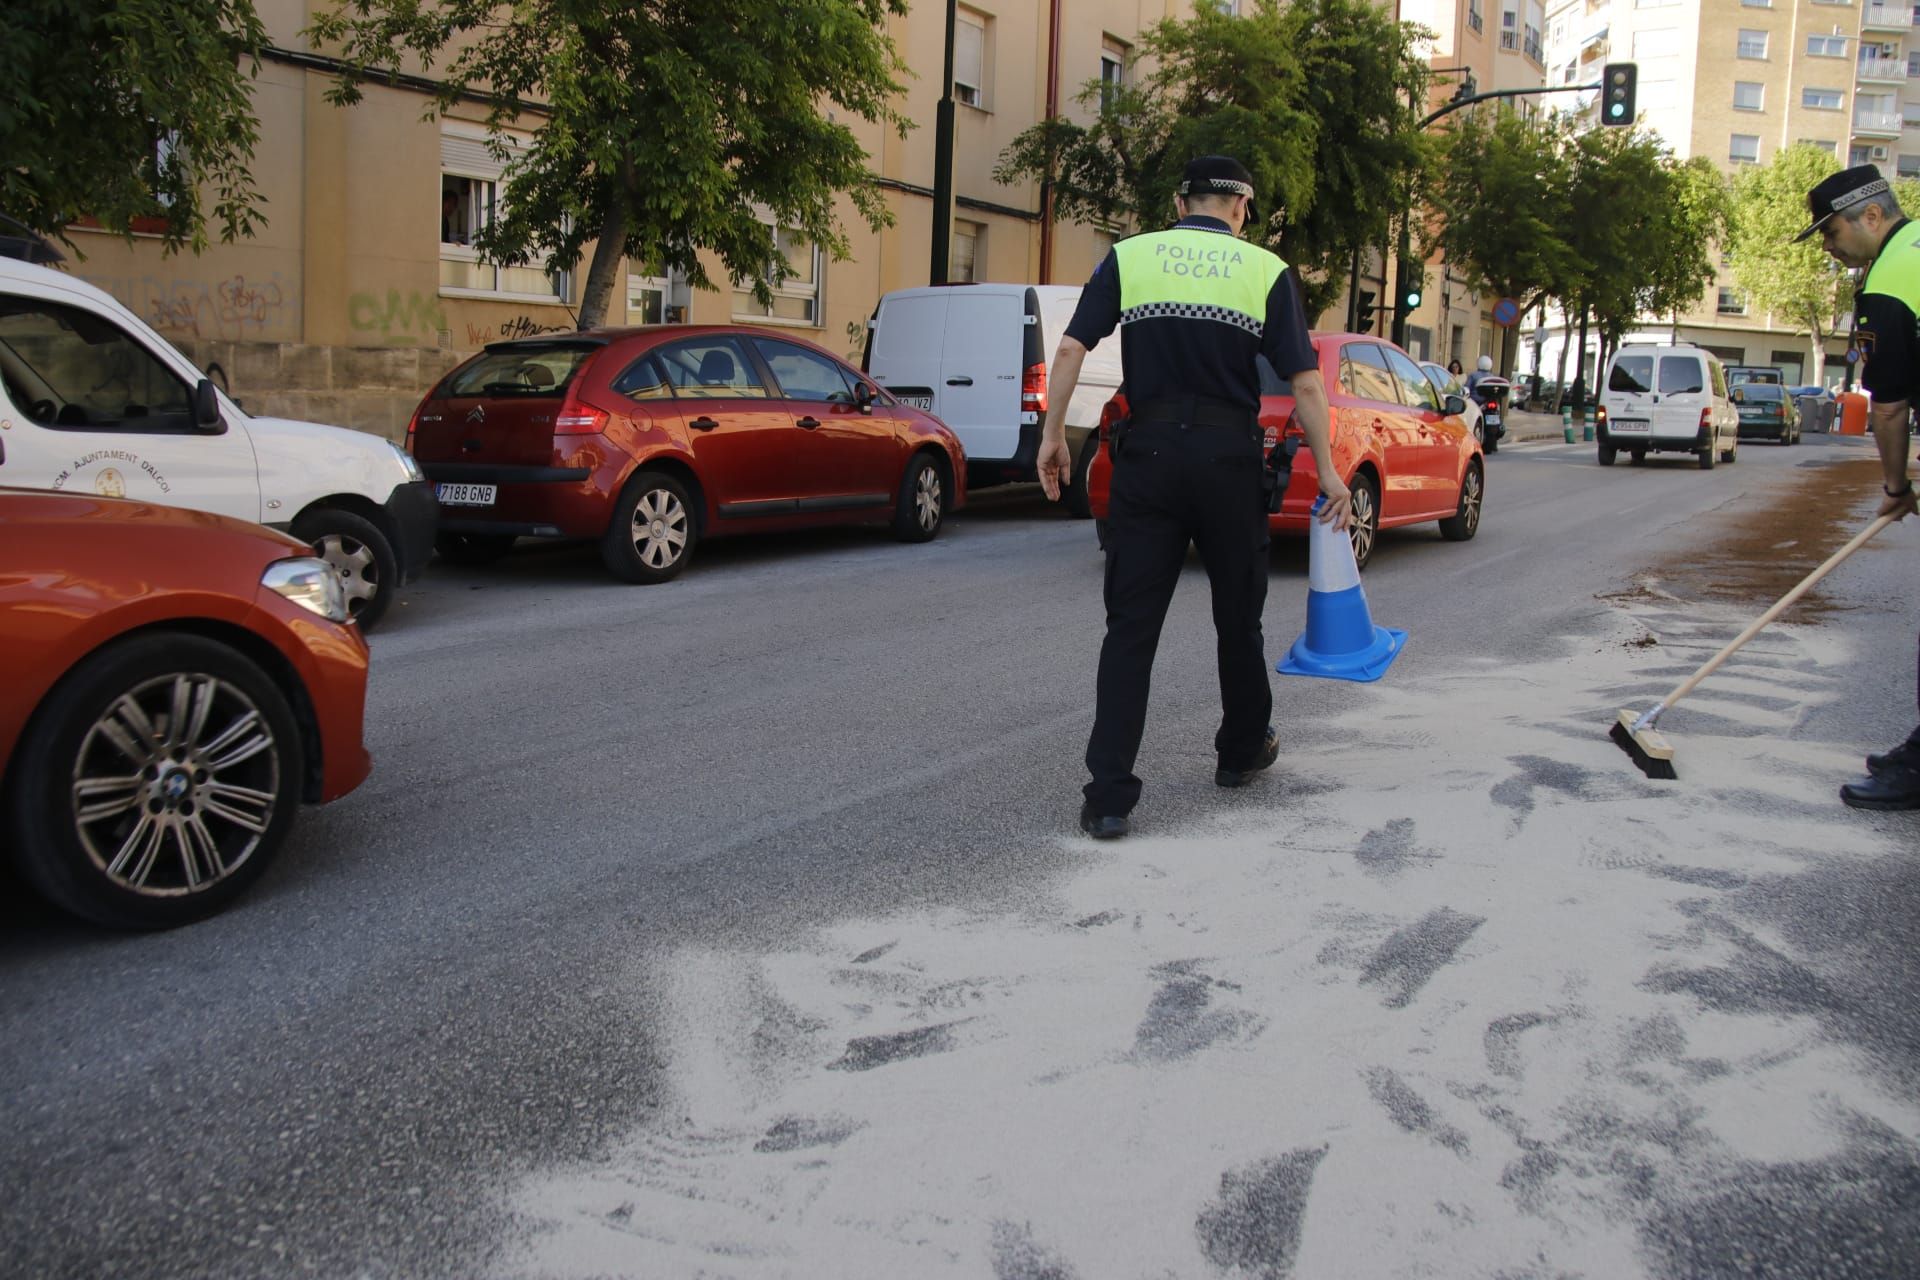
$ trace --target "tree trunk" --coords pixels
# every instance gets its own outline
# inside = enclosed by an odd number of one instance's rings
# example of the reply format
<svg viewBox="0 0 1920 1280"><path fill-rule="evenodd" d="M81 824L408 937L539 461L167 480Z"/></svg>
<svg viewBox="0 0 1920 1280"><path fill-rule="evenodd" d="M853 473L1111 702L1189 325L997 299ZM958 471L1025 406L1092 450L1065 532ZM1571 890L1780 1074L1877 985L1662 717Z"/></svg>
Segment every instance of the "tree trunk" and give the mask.
<svg viewBox="0 0 1920 1280"><path fill-rule="evenodd" d="M599 233L591 266L585 283L579 315L579 328L585 330L602 327L606 322L611 299L625 251L627 217L625 202L616 195L610 202Z"/></svg>
<svg viewBox="0 0 1920 1280"><path fill-rule="evenodd" d="M1556 372L1556 388L1551 412L1558 412L1566 397L1566 386L1565 373L1572 336L1572 328L1565 310L1565 304L1563 300L1562 311L1563 334Z"/></svg>
<svg viewBox="0 0 1920 1280"><path fill-rule="evenodd" d="M1811 376L1807 379L1808 383L1815 385L1823 385L1824 361L1825 354L1824 349L1825 334L1821 331L1818 325L1811 325L1810 332Z"/></svg>
<svg viewBox="0 0 1920 1280"><path fill-rule="evenodd" d="M1576 371L1576 384L1579 390L1575 405L1576 411L1584 411L1592 392L1591 388L1586 378L1588 333L1589 329L1589 308L1583 301L1580 316L1580 334L1578 360Z"/></svg>

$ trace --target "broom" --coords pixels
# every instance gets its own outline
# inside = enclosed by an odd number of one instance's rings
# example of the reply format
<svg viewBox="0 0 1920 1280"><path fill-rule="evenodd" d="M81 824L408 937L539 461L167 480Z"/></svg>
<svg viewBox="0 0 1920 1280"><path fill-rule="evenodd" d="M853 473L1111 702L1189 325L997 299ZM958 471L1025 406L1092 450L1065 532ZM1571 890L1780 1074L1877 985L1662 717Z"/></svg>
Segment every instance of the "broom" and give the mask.
<svg viewBox="0 0 1920 1280"><path fill-rule="evenodd" d="M1649 778L1676 779L1673 748L1655 727L1660 716L1720 667L1728 658L1786 610L1843 561L1897 518L1890 514L1877 519L1826 560L1653 708L1639 715L1629 709L1621 710L1609 734Z"/></svg>

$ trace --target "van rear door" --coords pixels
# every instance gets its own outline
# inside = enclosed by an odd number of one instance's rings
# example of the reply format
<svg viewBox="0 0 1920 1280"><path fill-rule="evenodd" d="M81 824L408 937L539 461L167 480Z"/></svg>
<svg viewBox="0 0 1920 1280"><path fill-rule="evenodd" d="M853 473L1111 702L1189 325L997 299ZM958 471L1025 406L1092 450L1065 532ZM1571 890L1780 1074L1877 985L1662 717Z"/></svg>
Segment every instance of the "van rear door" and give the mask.
<svg viewBox="0 0 1920 1280"><path fill-rule="evenodd" d="M1022 297L1018 293L960 288L951 291L934 412L959 436L970 462L1008 460L1019 451L1022 424L1021 381L1028 326Z"/></svg>
<svg viewBox="0 0 1920 1280"><path fill-rule="evenodd" d="M1608 418L1608 433L1617 446L1632 448L1634 440L1646 441L1653 433L1653 411L1655 406L1656 358L1651 352L1623 352L1614 357L1602 395Z"/></svg>
<svg viewBox="0 0 1920 1280"><path fill-rule="evenodd" d="M876 311L863 368L874 380L912 407L934 412L947 319L949 290L928 290L890 294L883 297Z"/></svg>
<svg viewBox="0 0 1920 1280"><path fill-rule="evenodd" d="M1711 405L1705 362L1697 352L1660 354L1654 411L1654 433L1669 440L1697 436L1702 410Z"/></svg>

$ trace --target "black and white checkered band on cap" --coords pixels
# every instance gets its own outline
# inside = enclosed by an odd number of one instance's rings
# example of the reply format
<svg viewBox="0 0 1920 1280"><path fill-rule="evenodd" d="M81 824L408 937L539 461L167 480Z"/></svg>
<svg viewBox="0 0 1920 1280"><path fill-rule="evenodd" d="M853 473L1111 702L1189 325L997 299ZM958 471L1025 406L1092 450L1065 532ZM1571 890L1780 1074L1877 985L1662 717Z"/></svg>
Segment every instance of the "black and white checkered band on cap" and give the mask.
<svg viewBox="0 0 1920 1280"><path fill-rule="evenodd" d="M1831 204L1832 211L1838 213L1875 196L1891 190L1890 183L1883 178L1868 183L1852 191L1833 197Z"/></svg>
<svg viewBox="0 0 1920 1280"><path fill-rule="evenodd" d="M1215 178L1196 181L1182 181L1178 193L1183 196L1195 194L1229 194L1245 196L1251 198L1254 194L1254 189L1250 184L1230 179Z"/></svg>

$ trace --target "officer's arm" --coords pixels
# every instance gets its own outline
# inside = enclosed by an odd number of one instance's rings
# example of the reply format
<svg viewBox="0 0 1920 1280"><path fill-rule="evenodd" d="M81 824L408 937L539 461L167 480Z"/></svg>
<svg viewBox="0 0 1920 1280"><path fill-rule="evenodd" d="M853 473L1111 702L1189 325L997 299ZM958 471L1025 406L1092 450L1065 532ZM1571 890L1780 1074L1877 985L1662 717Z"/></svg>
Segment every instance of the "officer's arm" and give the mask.
<svg viewBox="0 0 1920 1280"><path fill-rule="evenodd" d="M1902 399L1884 402L1877 400L1870 405L1869 420L1878 446L1883 468L1883 499L1878 512L1882 515L1898 513L1901 518L1915 510L1915 493L1908 473L1910 401Z"/></svg>
<svg viewBox="0 0 1920 1280"><path fill-rule="evenodd" d="M1868 415L1882 463L1884 496L1878 514L1910 514L1915 507L1908 480L1910 390L1920 351L1914 340L1915 315L1899 298L1879 293L1861 293L1856 300L1859 326L1872 336L1860 384L1873 398Z"/></svg>
<svg viewBox="0 0 1920 1280"><path fill-rule="evenodd" d="M1330 407L1322 376L1316 368L1293 373L1291 380L1295 401L1294 421L1302 428L1313 456L1321 490L1327 501L1321 516L1337 529L1345 529L1350 518L1350 492L1340 478L1331 453Z"/></svg>
<svg viewBox="0 0 1920 1280"><path fill-rule="evenodd" d="M1048 382L1049 405L1036 460L1038 476L1048 500L1058 500L1063 485L1071 482L1071 456L1065 440L1065 418L1088 348L1070 335L1063 335L1055 355Z"/></svg>

